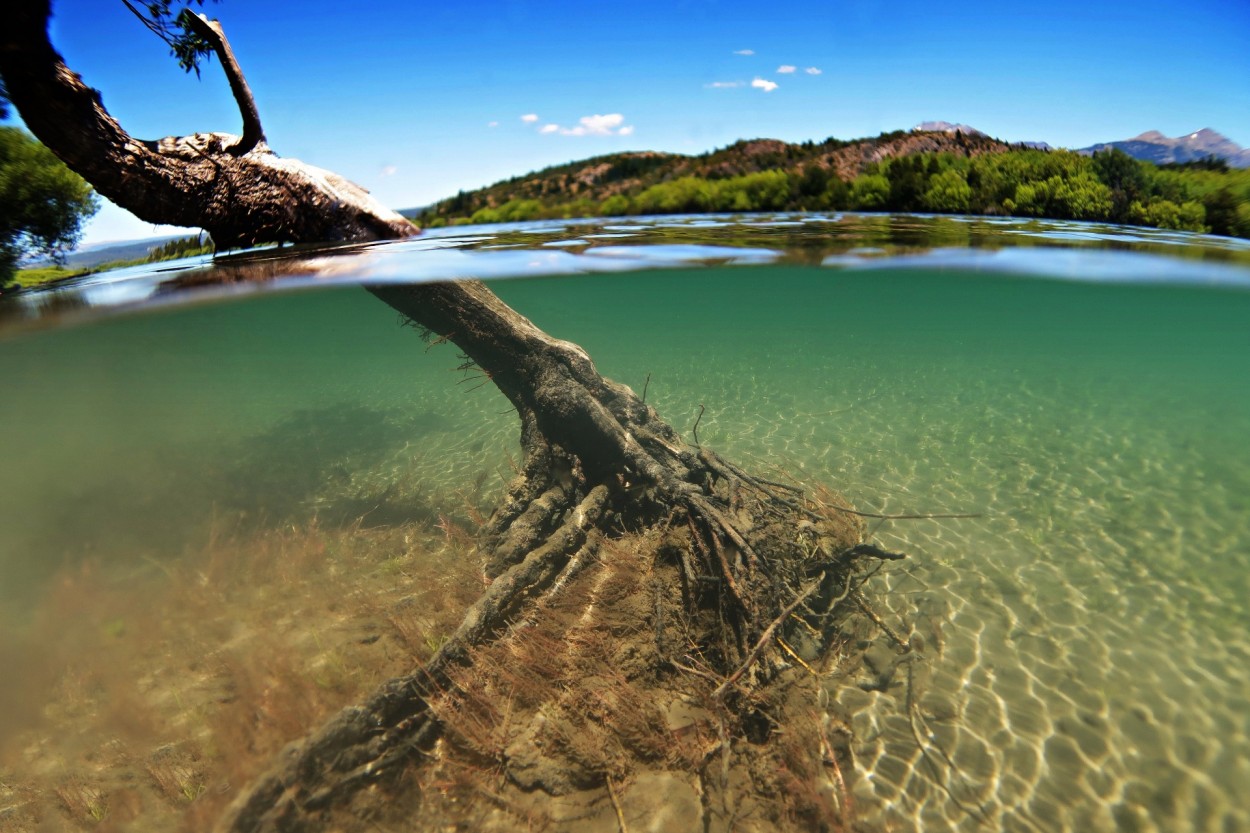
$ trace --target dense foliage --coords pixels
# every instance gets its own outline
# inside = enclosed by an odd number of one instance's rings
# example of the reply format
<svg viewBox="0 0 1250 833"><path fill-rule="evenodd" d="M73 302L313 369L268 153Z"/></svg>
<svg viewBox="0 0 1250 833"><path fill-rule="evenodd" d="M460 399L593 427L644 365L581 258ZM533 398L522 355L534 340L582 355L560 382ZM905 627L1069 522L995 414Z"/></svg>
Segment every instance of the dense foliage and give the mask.
<svg viewBox="0 0 1250 833"><path fill-rule="evenodd" d="M83 223L98 209L98 201L90 187L81 177L71 171L45 147L23 131L14 127L0 126L0 287L12 280L19 260L29 254L41 253L57 258L77 244Z"/></svg>
<svg viewBox="0 0 1250 833"><path fill-rule="evenodd" d="M1136 160L1116 148L1091 155L1016 147L974 152L919 152L871 161L853 178L844 179L818 158L787 166L785 153L773 153L775 168L727 176L709 172L683 175L621 191L599 201L586 196L570 199L569 190L547 189L546 193L480 206L472 193L429 208L419 219L429 226L460 222L485 223L575 216L797 210L847 210L975 214L1103 221L1250 237L1250 169L1231 170L1219 161L1160 166Z"/></svg>

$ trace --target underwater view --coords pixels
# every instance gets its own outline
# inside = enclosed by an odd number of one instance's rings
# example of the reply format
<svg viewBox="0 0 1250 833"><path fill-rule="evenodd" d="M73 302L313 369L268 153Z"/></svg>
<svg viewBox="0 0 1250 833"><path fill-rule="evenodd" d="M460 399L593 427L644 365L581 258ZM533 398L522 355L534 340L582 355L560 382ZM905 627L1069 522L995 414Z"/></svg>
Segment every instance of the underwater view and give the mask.
<svg viewBox="0 0 1250 833"><path fill-rule="evenodd" d="M1250 831L1250 263L1248 240L1074 222L868 214L785 214L547 222L445 228L405 241L324 249L275 249L133 267L2 299L0 320L0 831L206 829L287 744L436 653L486 586L474 539L520 465L520 426L507 398L451 344L427 340L361 286L478 278L541 330L584 347L601 374L638 392L686 441L776 481L839 493L864 516L864 541L894 554L863 587L884 624L858 623L832 659L789 649L795 674L816 679L821 696L810 725L838 734L851 762L757 779L758 799L702 818L711 830L768 829L775 812L808 829L872 831ZM427 799L353 829L626 829L646 815L676 830L699 824L700 803L648 770L625 771L562 787L523 761L509 718L460 706L442 718L481 771L442 764L414 777ZM704 766L716 747L695 714L667 718L681 754ZM809 793L828 807L828 822L811 823L786 800ZM597 746L619 732L607 721L584 730ZM542 791L561 797L554 810L531 799Z"/></svg>

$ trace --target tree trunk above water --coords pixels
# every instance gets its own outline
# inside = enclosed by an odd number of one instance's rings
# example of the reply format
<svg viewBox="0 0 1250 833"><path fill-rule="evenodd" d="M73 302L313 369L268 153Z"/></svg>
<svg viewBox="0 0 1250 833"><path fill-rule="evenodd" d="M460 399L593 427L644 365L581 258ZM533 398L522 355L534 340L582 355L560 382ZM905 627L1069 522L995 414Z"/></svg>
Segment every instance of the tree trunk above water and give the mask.
<svg viewBox="0 0 1250 833"><path fill-rule="evenodd" d="M203 21L244 115L244 137L210 132L151 141L132 138L104 107L102 97L66 65L47 38L48 0L33 0L7 11L0 41L0 69L11 101L35 136L107 198L150 223L204 228L222 249L278 242L365 241L403 237L416 231L407 220L376 202L364 189L331 172L275 155L265 142L254 102L219 26Z"/></svg>

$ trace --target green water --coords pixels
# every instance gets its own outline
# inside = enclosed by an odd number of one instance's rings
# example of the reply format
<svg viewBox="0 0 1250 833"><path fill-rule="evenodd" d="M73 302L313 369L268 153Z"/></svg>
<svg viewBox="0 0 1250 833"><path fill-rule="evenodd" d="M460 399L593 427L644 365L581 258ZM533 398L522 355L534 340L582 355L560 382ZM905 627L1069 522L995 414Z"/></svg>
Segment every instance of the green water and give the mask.
<svg viewBox="0 0 1250 833"><path fill-rule="evenodd" d="M750 240L792 254L762 265L715 266L499 281L497 294L548 332L585 346L602 373L640 390L686 436L703 406L698 439L733 459L841 488L860 508L887 513L982 512L970 520L888 522L872 528L879 542L913 556L878 588L890 615L930 636L920 701L934 734L926 752L910 729L902 691L866 692L853 680L831 681L830 697L855 716L857 769L852 786L866 829L978 830L1250 830L1250 514L1250 281L1158 281L1148 282L1059 280L983 266L879 261L873 269L820 268L776 226ZM454 347L427 348L390 310L354 285L114 316L0 339L0 600L18 611L59 565L82 559L166 560L201 545L216 516L241 511L255 518L343 518L377 510L377 522L457 510L466 486L487 500L507 474L517 430L499 393L458 371ZM735 232L682 231L721 244Z"/></svg>

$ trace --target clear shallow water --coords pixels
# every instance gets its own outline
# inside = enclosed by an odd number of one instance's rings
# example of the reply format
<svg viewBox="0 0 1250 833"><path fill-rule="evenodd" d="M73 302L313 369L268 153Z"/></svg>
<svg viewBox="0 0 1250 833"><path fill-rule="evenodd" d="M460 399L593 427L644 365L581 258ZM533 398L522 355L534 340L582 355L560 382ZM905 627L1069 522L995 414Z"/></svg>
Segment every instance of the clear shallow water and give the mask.
<svg viewBox="0 0 1250 833"><path fill-rule="evenodd" d="M984 512L978 520L889 522L874 529L880 542L915 556L879 588L893 615L926 636L929 657L910 672L924 725L908 717L907 686L865 692L857 679L831 681L830 696L855 715L858 810L869 829L1250 830L1250 523L1250 270L1246 246L1208 238L1067 224L876 218L726 219L472 229L300 260L274 254L198 272L146 273L80 290L24 296L0 345L4 397L0 402L0 600L19 611L59 565L90 557L116 563L171 559L201 543L220 514L243 511L258 519L400 517L457 510L467 489L487 496L505 476L516 432L500 395L457 373L453 349L426 347L354 281L447 276L529 277L495 283L498 294L549 332L582 344L604 374L642 390L679 431L690 428L701 405L700 439L731 457L838 487L862 508L888 512ZM172 286L254 276L258 270L285 283L333 285L325 290L269 294L236 282L227 303L143 305L182 297ZM122 316L94 316L85 304L138 304Z"/></svg>

